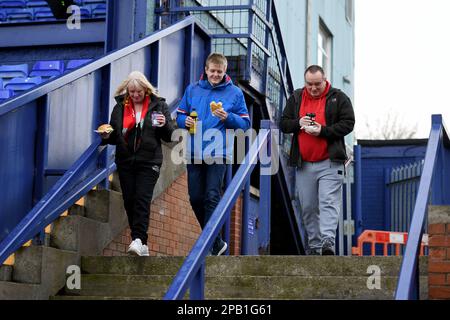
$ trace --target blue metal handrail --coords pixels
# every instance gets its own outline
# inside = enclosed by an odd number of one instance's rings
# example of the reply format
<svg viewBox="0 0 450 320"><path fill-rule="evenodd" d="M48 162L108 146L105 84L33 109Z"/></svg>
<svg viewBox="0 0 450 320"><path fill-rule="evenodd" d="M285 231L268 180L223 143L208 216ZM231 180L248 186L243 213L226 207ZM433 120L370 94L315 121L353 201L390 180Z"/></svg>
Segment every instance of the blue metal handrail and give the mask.
<svg viewBox="0 0 450 320"><path fill-rule="evenodd" d="M270 150L271 133L270 129L270 121L262 121L262 129L246 156L244 162L239 168L212 215L174 279L163 300L175 300L183 298L190 284L191 286L190 299L204 299L204 283L205 259L212 244L228 217L230 210L235 203L245 183L249 179L252 172L256 166L259 152L266 146Z"/></svg>
<svg viewBox="0 0 450 320"><path fill-rule="evenodd" d="M425 222L429 196L433 180L433 176L436 172L436 165L442 156L441 149L447 146L448 140L448 136L441 115L432 115L432 126L425 157L425 161L413 214L404 256L403 257L397 288L395 295L395 300L402 300L419 299L419 268L418 266L419 260L418 256Z"/></svg>
<svg viewBox="0 0 450 320"><path fill-rule="evenodd" d="M109 173L115 170L115 163L107 168L99 168L99 161L103 152L107 147L99 148L101 141L99 137L95 141L65 173L62 177L22 220L7 236L0 244L0 262L2 263L25 243L36 235L41 230L50 224L81 197L83 196L96 185L108 177ZM84 172L89 169L88 173Z"/></svg>

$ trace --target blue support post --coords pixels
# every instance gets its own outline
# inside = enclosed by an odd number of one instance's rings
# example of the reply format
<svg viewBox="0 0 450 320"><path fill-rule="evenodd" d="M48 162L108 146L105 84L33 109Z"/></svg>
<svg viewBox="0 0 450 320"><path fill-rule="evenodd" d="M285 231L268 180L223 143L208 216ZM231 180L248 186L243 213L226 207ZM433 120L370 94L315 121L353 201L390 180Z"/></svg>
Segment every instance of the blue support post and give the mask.
<svg viewBox="0 0 450 320"><path fill-rule="evenodd" d="M391 195L390 182L390 169L384 169L384 179L385 183L384 196L384 226L386 231L391 231L391 200L390 193Z"/></svg>
<svg viewBox="0 0 450 320"><path fill-rule="evenodd" d="M269 163L260 163L260 193L259 214L265 217L264 221L267 221L267 225L265 226L266 230L265 230L267 237L268 241L268 245L270 245L271 207L271 174L269 174L272 163L270 160ZM272 154L271 155L272 131L269 135L266 143L267 155L269 159L271 158ZM271 130L271 120L261 120L261 129L266 130Z"/></svg>
<svg viewBox="0 0 450 320"><path fill-rule="evenodd" d="M109 104L110 96L109 98L110 86L111 66L112 65L108 64L101 69L102 76L101 78L102 80L100 98L100 104L101 108L98 120L99 124L109 123ZM109 168L113 161L112 156L113 148L108 146L107 145L108 150L101 155L99 160L99 164L101 168ZM109 179L109 173L108 173L105 180L102 181L99 186L104 189L108 190L110 186Z"/></svg>
<svg viewBox="0 0 450 320"><path fill-rule="evenodd" d="M242 222L241 251L241 255L249 255L249 215L250 193L250 175L244 185L243 197L242 210ZM245 154L248 154L250 141L247 136L245 139Z"/></svg>
<svg viewBox="0 0 450 320"><path fill-rule="evenodd" d="M37 100L37 122L36 157L36 169L34 185L33 202L33 207L44 196L45 190L45 174L48 156L48 126L49 122L48 105L48 95L45 95ZM45 230L41 230L33 239L33 244L38 245L43 245L45 242Z"/></svg>
<svg viewBox="0 0 450 320"><path fill-rule="evenodd" d="M204 300L204 294L205 272L205 263L207 262L203 262L194 276L190 289L190 300Z"/></svg>
<svg viewBox="0 0 450 320"><path fill-rule="evenodd" d="M251 77L252 61L253 41L250 37L246 40L248 41L247 48L247 64L245 70L244 76L244 80L250 81ZM254 12L253 10L249 10L248 21L248 34L252 36L253 30ZM254 0L249 0L249 5L252 6L254 5Z"/></svg>
<svg viewBox="0 0 450 320"><path fill-rule="evenodd" d="M361 201L362 197L362 167L361 146L357 145L354 147L355 163L355 192L356 196L355 209L355 227L356 231L355 238L357 239L362 232L363 232L362 205Z"/></svg>
<svg viewBox="0 0 450 320"><path fill-rule="evenodd" d="M228 246L226 250L225 255L229 255L230 249L230 239L231 219L231 207L227 212L227 219L224 226L224 240L227 242ZM227 165L227 167L225 179L225 185L227 189L230 184L232 179L232 165Z"/></svg>

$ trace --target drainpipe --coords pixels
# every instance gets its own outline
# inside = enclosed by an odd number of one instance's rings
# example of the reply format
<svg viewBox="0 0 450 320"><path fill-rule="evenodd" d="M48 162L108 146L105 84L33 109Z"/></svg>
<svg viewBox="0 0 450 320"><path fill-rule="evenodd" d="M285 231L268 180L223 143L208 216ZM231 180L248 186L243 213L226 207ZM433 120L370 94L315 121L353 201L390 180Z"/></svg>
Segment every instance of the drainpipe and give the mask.
<svg viewBox="0 0 450 320"><path fill-rule="evenodd" d="M305 49L305 58L306 64L305 69L312 64L311 54L312 50L310 41L312 37L311 38L312 27L311 16L313 3L312 0L308 0L305 2L306 6L306 27L305 40L306 44Z"/></svg>

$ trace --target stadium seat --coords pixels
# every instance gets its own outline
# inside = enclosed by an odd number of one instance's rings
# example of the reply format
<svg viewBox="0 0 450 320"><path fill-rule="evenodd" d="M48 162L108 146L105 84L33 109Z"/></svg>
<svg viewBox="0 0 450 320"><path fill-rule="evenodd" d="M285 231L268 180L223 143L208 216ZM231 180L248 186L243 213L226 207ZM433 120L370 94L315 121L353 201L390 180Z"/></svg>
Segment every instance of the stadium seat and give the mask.
<svg viewBox="0 0 450 320"><path fill-rule="evenodd" d="M39 75L38 77L28 77L26 78L20 77L12 79L9 83L5 85L5 89L13 90L15 93L28 90L37 85L41 83L42 83L42 79Z"/></svg>
<svg viewBox="0 0 450 320"><path fill-rule="evenodd" d="M29 73L30 77L34 77L39 76L45 79L51 78L52 77L61 75L64 71L64 65L62 61L39 61L34 64L34 65L31 72Z"/></svg>
<svg viewBox="0 0 450 320"><path fill-rule="evenodd" d="M7 22L13 23L18 22L32 22L33 20L33 10L31 9L11 9L6 11L7 18Z"/></svg>
<svg viewBox="0 0 450 320"><path fill-rule="evenodd" d="M6 11L4 9L0 9L0 23L2 23L6 21Z"/></svg>
<svg viewBox="0 0 450 320"><path fill-rule="evenodd" d="M28 8L43 7L48 7L48 3L46 1L38 0L27 0L26 3Z"/></svg>
<svg viewBox="0 0 450 320"><path fill-rule="evenodd" d="M50 8L46 7L39 7L34 9L34 20L37 21L55 21L57 20L54 16Z"/></svg>
<svg viewBox="0 0 450 320"><path fill-rule="evenodd" d="M0 0L0 8L26 8L26 1L22 0Z"/></svg>
<svg viewBox="0 0 450 320"><path fill-rule="evenodd" d="M22 64L18 65L0 65L0 78L3 78L5 84L5 79L10 78L8 79L19 77L27 77L28 75L28 64Z"/></svg>
<svg viewBox="0 0 450 320"><path fill-rule="evenodd" d="M106 1L104 0L83 0L83 4L84 6L96 4L106 4Z"/></svg>
<svg viewBox="0 0 450 320"><path fill-rule="evenodd" d="M4 87L3 80L4 79L0 78L0 89L3 89Z"/></svg>
<svg viewBox="0 0 450 320"><path fill-rule="evenodd" d="M88 63L89 62L93 60L91 59L78 59L76 60L72 60L68 61L68 62L66 66L66 71L70 71L79 67L83 65Z"/></svg>
<svg viewBox="0 0 450 320"><path fill-rule="evenodd" d="M91 13L91 17L94 18L105 18L106 16L106 5L104 4L99 4L92 9Z"/></svg>
<svg viewBox="0 0 450 320"><path fill-rule="evenodd" d="M0 103L1 103L6 100L13 96L14 96L14 91L5 89L0 89Z"/></svg>

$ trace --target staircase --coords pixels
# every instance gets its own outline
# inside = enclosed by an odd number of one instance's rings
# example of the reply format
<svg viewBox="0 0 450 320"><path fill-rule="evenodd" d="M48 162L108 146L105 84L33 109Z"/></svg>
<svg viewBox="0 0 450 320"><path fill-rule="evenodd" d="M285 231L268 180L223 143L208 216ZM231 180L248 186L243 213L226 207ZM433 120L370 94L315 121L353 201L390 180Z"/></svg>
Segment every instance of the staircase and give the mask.
<svg viewBox="0 0 450 320"><path fill-rule="evenodd" d="M102 255L103 249L118 235L127 227L127 220L123 204L121 193L114 191L100 190L102 191L92 190L85 196L83 205L74 205L68 210L68 214L60 217L52 224L51 233L46 235L46 245L38 247L34 245L23 247L14 254L14 266L0 265L0 300L8 299L33 300L47 299L59 292L66 282L66 268L71 265L80 265L82 255Z"/></svg>
<svg viewBox="0 0 450 320"><path fill-rule="evenodd" d="M206 271L205 298L221 300L232 299L275 299L279 300L330 299L392 299L394 294L401 262L401 257L358 257L282 256L220 256L222 257L207 257ZM83 257L81 261L82 276L80 290L70 290L65 288L57 295L50 298L54 300L161 299L179 268L184 258L179 257ZM381 289L368 290L367 285L368 277L367 268L373 265L379 266L381 271ZM420 262L421 278L421 297L427 300L427 258L422 258Z"/></svg>

